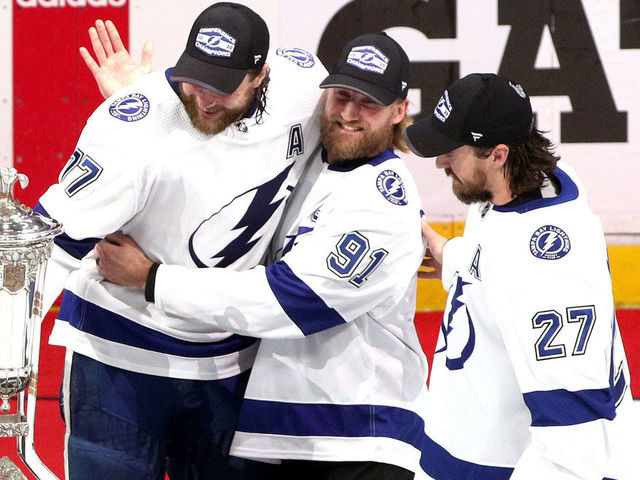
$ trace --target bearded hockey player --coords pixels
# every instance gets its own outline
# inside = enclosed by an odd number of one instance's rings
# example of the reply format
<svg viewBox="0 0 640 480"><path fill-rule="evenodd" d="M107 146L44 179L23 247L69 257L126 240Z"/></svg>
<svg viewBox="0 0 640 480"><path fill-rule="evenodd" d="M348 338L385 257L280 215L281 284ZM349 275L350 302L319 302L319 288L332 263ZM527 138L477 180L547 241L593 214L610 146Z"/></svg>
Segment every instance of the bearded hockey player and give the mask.
<svg viewBox="0 0 640 480"><path fill-rule="evenodd" d="M424 229L434 261L442 265L442 282L449 295L433 365L423 464L430 475L437 480L504 480L508 479L599 480L631 480L640 477L628 465L633 456L629 416L631 404L628 368L615 316L605 240L600 220L589 208L585 192L574 171L553 153L550 142L534 127L530 101L521 85L493 74L472 74L454 83L443 94L432 116L421 120L406 130L410 148L420 156L436 157L436 166L451 176L455 195L470 206L464 235L447 241L425 223Z"/></svg>
<svg viewBox="0 0 640 480"><path fill-rule="evenodd" d="M68 347L63 393L67 435L67 479L163 478L167 469L172 478L234 479L261 478L265 464L229 458L228 452L246 382L258 347L257 340L212 326L193 328L190 319L167 314L144 301L143 293L102 281L92 258L85 258L99 239L117 230L132 236L155 260L194 267L214 266L237 270L255 267L263 257L280 218L285 203L320 135L312 117L319 95L317 86L327 72L317 59L305 50L292 48L269 50L269 35L266 24L255 12L239 4L217 3L203 11L193 25L184 52L174 68L142 77L138 82L118 91L97 109L90 118L56 184L45 193L36 209L62 222L67 234L58 239L47 279L47 297L50 304L66 280L66 290L50 342Z"/></svg>

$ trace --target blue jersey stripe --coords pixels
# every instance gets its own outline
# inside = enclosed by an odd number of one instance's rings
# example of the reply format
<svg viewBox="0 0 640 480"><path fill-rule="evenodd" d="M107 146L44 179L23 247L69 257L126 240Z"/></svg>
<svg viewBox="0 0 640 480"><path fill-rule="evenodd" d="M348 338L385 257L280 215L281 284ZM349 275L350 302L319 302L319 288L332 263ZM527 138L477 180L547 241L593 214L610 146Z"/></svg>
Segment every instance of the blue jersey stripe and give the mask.
<svg viewBox="0 0 640 480"><path fill-rule="evenodd" d="M508 480L511 476L514 468L482 465L462 460L455 457L425 434L425 439L421 451L421 460L420 462L422 469L432 477L441 480L473 480L477 479L488 480Z"/></svg>
<svg viewBox="0 0 640 480"><path fill-rule="evenodd" d="M573 425L601 419L614 420L616 413L616 403L624 391L626 383L624 375L623 373L614 386L602 389L592 389L573 392L562 389L547 391L540 391L524 393L524 400L532 415L532 426L540 427Z"/></svg>
<svg viewBox="0 0 640 480"><path fill-rule="evenodd" d="M424 430L424 420L414 412L397 407L374 405L361 405L307 404L244 399L236 431L248 433L296 436L323 436L352 438L359 437L379 437L395 439L411 445L421 451L421 466L426 473L440 480L458 480L476 478L487 480L506 480L512 475L512 468L484 466L461 460L454 457L427 436Z"/></svg>
<svg viewBox="0 0 640 480"><path fill-rule="evenodd" d="M85 256L92 250L96 243L100 241L100 238L89 238L80 240L76 240L63 233L54 239L54 243L57 245L70 255L77 259L81 259ZM41 204L39 201L33 209L33 211L49 218L51 217Z"/></svg>
<svg viewBox="0 0 640 480"><path fill-rule="evenodd" d="M114 342L157 352L191 358L206 358L224 355L245 349L257 341L253 338L234 335L218 342L209 342L205 343L184 341L140 325L126 318L83 299L70 291L65 290L58 318L67 322L74 327L89 334Z"/></svg>
<svg viewBox="0 0 640 480"><path fill-rule="evenodd" d="M308 335L346 323L340 314L326 304L313 290L294 274L288 265L283 260L266 267L266 276L271 289L285 312L304 334Z"/></svg>

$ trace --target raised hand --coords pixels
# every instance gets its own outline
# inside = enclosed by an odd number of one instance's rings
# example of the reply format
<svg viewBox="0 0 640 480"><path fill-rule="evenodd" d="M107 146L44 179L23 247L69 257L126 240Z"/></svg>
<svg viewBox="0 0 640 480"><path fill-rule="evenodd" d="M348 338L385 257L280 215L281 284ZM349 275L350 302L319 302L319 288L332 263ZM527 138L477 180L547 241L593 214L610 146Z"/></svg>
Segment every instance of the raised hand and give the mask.
<svg viewBox="0 0 640 480"><path fill-rule="evenodd" d="M94 77L101 93L104 98L111 96L115 91L138 80L141 76L151 71L151 64L153 45L148 39L143 46L140 65L136 64L122 43L119 33L112 21L97 20L94 27L89 28L89 35L96 61L84 46L80 48L80 54Z"/></svg>

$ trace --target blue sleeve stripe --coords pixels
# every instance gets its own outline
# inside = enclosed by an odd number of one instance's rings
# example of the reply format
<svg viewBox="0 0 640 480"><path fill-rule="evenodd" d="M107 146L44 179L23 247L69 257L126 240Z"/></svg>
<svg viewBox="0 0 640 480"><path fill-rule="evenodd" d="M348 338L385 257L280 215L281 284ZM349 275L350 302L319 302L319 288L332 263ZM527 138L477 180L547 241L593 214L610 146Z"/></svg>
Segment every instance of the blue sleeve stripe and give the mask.
<svg viewBox="0 0 640 480"><path fill-rule="evenodd" d="M90 238L79 240L74 240L66 234L64 233L59 235L54 239L54 243L57 245L70 255L77 259L81 259L89 253L100 239L98 238ZM38 202L33 209L33 211L49 218L51 217L41 204Z"/></svg>
<svg viewBox="0 0 640 480"><path fill-rule="evenodd" d="M255 338L234 335L217 342L191 342L178 339L143 326L126 318L83 299L70 291L65 290L58 317L59 320L67 321L73 327L87 333L104 339L122 344L167 354L191 358L206 358L224 355L242 350L257 342Z"/></svg>
<svg viewBox="0 0 640 480"><path fill-rule="evenodd" d="M540 391L524 393L524 400L531 413L533 427L561 426L573 425L601 419L614 420L616 413L616 403L625 390L626 381L622 373L614 386L602 389L594 389L572 392L562 389L547 391Z"/></svg>
<svg viewBox="0 0 640 480"><path fill-rule="evenodd" d="M293 273L289 266L283 260L266 267L266 275L270 287L284 311L305 335L309 335L321 331L346 323L342 316L332 308L328 307L326 303L307 285Z"/></svg>
<svg viewBox="0 0 640 480"><path fill-rule="evenodd" d="M477 478L485 480L508 480L513 472L513 468L487 466L461 460L453 456L426 435L424 427L424 420L414 412L401 408L382 405L349 405L294 403L257 400L244 398L237 428L239 432L303 437L308 436L320 436L353 438L362 437L377 437L390 438L404 442L421 451L420 464L424 471L434 478L441 480L455 480Z"/></svg>

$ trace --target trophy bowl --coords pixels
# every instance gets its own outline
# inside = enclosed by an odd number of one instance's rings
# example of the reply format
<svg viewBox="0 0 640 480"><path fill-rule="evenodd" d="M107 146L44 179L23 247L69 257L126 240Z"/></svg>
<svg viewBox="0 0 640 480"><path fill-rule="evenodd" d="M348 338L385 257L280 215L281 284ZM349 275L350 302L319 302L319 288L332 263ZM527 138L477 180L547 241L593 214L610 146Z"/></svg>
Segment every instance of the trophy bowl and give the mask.
<svg viewBox="0 0 640 480"><path fill-rule="evenodd" d="M55 475L45 466L35 452L33 440L35 415L40 337L40 328L43 315L42 295L47 261L51 256L54 238L62 232L62 226L56 221L40 215L13 199L13 186L18 180L23 189L28 185L28 179L13 168L1 167L0 172L0 418L0 437L17 437L17 452L37 478L56 479ZM21 479L25 477L6 456L0 459L0 478ZM14 396L17 400L13 413L10 400Z"/></svg>

